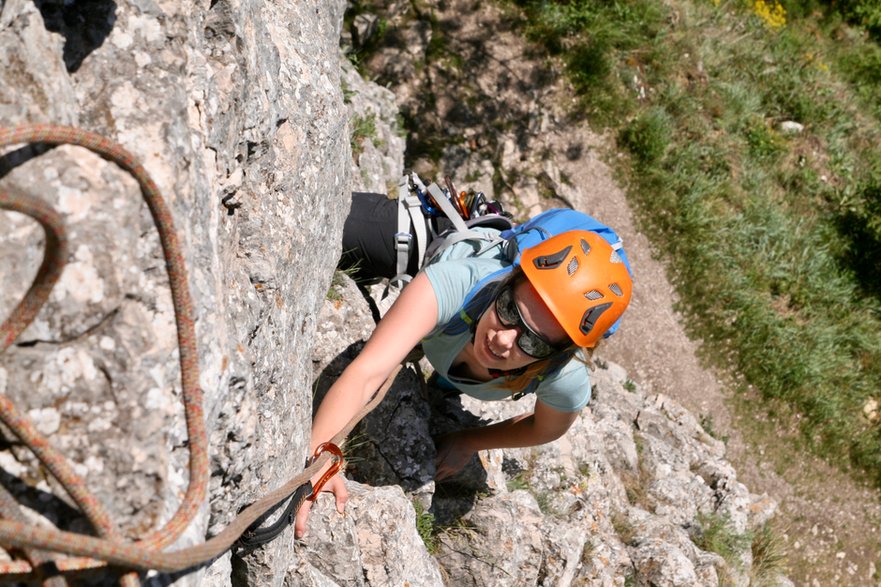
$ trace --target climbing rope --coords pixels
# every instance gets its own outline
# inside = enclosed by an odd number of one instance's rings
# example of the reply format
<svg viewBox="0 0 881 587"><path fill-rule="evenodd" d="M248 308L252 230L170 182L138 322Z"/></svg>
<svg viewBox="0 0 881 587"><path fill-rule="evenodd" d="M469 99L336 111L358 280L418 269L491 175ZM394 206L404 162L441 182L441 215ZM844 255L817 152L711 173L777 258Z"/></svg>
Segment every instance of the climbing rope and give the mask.
<svg viewBox="0 0 881 587"><path fill-rule="evenodd" d="M31 526L12 530L14 522L0 521L0 545L22 548L35 548L95 558L125 568L152 569L168 573L184 570L211 560L229 549L244 532L266 512L292 495L330 460L331 456L326 452L301 473L268 494L241 512L222 532L200 545L173 552L165 552L145 547L144 543L123 543L66 532L48 530ZM338 446L363 417L383 400L401 367L397 366L378 392L330 442Z"/></svg>
<svg viewBox="0 0 881 587"><path fill-rule="evenodd" d="M209 476L206 432L204 422L192 306L184 261L169 211L157 187L146 171L126 149L102 136L75 128L46 124L0 129L0 148L26 143L71 144L91 150L130 173L137 181L158 231L168 274L177 330L183 401L188 436L189 478L185 495L174 515L164 526L138 542L125 542L119 536L111 519L66 460L4 394L0 394L0 419L39 459L60 483L96 529L100 538L44 528L25 523L10 507L7 499L0 499L0 505L6 519L0 520L0 546L24 550L31 560L0 563L0 581L41 579L47 551L86 558L63 558L52 561L55 568L62 573L93 569L107 563L124 568L177 572L205 563L225 552L242 534L265 514L299 490L332 458L326 451L300 474L247 508L223 531L203 544L173 552L163 552L163 548L174 542L192 521L205 500ZM7 320L0 324L0 353L13 343L35 317L61 273L67 254L67 241L61 216L42 201L15 190L0 190L0 208L23 213L36 220L46 232L44 259L33 284ZM330 442L339 446L357 422L382 400L398 371L398 366L373 398ZM123 583L136 586L137 576L125 575Z"/></svg>

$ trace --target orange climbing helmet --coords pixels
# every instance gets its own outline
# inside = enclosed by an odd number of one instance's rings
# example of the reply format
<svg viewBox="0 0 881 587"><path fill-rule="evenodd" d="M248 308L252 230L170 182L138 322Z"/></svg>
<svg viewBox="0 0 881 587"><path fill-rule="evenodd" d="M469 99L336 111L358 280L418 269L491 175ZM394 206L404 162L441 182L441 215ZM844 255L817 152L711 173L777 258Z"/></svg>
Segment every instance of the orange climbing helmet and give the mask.
<svg viewBox="0 0 881 587"><path fill-rule="evenodd" d="M523 272L557 320L575 344L584 347L593 347L623 314L629 303L632 291L632 280L626 264L616 250L601 236L595 232L580 230L570 230L547 239L522 251L520 262Z"/></svg>

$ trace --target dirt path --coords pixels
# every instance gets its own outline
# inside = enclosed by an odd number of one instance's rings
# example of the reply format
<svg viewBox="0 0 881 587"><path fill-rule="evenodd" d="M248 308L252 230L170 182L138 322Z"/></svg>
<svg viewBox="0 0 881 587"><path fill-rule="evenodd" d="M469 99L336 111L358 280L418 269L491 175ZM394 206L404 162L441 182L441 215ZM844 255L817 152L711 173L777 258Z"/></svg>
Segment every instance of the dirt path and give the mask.
<svg viewBox="0 0 881 587"><path fill-rule="evenodd" d="M766 493L780 504L775 524L783 534L789 552L790 576L798 585L880 585L881 549L881 503L878 492L862 486L847 475L794 448L795 442L784 440L793 434L778 430L763 414L758 397L735 399L732 385L726 385L699 361L699 345L685 335L682 316L674 310L675 294L646 237L637 231L622 190L614 184L609 168L597 158L590 157L570 167L576 185L590 186L581 208L616 227L622 237L638 278L626 325L603 347L601 355L625 367L633 380L645 388L671 396L695 414L718 438L727 437L728 457L738 470L738 478L756 494Z"/></svg>
<svg viewBox="0 0 881 587"><path fill-rule="evenodd" d="M768 495L780 504L776 525L789 550L790 576L797 585L881 585L881 493L863 487L847 475L796 449L785 433L766 421L758 398L734 398L732 389L699 361L699 345L686 336L682 316L675 311L676 295L647 237L638 231L626 197L606 162L617 156L611 139L592 133L582 122L570 120L571 92L541 56L531 52L495 5L467 0L420 2L420 16L407 7L401 15L385 14L392 32L385 37L389 44L365 64L379 82L392 88L413 132L408 139L408 154L423 156L408 163L429 175L448 173L486 189L492 181L504 200L514 200L525 213L550 204L538 198L556 191L566 202L610 224L621 234L637 277L633 302L621 331L609 340L598 355L626 367L632 380L650 391L668 394L693 412L719 438L727 437L728 455L751 492Z"/></svg>

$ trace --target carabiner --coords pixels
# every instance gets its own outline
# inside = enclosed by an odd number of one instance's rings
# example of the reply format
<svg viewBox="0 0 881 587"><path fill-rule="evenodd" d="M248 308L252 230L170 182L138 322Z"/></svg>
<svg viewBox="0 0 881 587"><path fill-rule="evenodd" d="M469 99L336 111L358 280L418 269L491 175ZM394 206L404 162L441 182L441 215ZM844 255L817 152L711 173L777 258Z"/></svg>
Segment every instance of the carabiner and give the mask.
<svg viewBox="0 0 881 587"><path fill-rule="evenodd" d="M464 220L468 220L470 216L469 210L464 205L465 192L457 192L450 177L445 175L445 180L448 190L448 198L453 205L457 212Z"/></svg>
<svg viewBox="0 0 881 587"><path fill-rule="evenodd" d="M423 192L418 186L415 190L417 196L420 201L423 210L429 217L434 218L443 214L439 209L437 204L432 196Z"/></svg>
<svg viewBox="0 0 881 587"><path fill-rule="evenodd" d="M340 448L331 442L325 442L317 447L312 458L312 462L325 452L331 452L333 461L330 467L315 484L311 495L306 498L310 501L315 501L325 483L342 470L345 463L343 455Z"/></svg>

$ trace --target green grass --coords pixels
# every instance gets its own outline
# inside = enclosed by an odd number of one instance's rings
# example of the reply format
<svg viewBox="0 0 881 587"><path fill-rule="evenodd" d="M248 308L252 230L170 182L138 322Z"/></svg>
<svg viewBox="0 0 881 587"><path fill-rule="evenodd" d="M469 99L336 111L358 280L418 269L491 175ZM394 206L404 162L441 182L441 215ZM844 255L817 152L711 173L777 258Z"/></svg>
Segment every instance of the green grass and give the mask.
<svg viewBox="0 0 881 587"><path fill-rule="evenodd" d="M377 132L376 117L373 113L360 116L355 116L351 122L351 150L354 158L364 152L364 142L369 140L377 144Z"/></svg>
<svg viewBox="0 0 881 587"><path fill-rule="evenodd" d="M739 569L744 565L741 556L753 544L753 537L751 533L739 533L732 525L730 520L727 516L715 514L705 514L697 516L699 528L693 537L694 544L703 550L716 553L724 559L730 568Z"/></svg>
<svg viewBox="0 0 881 587"><path fill-rule="evenodd" d="M786 575L787 554L784 542L780 534L772 527L770 523L766 523L754 533L751 544L751 548L753 560L750 572L750 587L776 587L780 577Z"/></svg>
<svg viewBox="0 0 881 587"><path fill-rule="evenodd" d="M572 0L565 2L510 0L520 8L524 32L566 68L592 126L609 130L628 157L614 163L644 230L665 255L686 316L689 334L703 340L705 353L723 367L738 371L770 401L783 401L798 418L807 446L835 463L856 467L881 486L881 431L861 418L861 408L881 387L881 48L833 15L816 15L806 3L788 2L785 15L760 10L745 0L675 0L665 4L649 0ZM791 134L780 130L785 120L803 124L804 132Z"/></svg>
<svg viewBox="0 0 881 587"><path fill-rule="evenodd" d="M434 515L427 511L418 499L413 499L412 502L416 515L416 527L419 535L426 547L429 554L433 555L437 553L439 546L437 536L439 531L435 523L435 519Z"/></svg>

